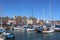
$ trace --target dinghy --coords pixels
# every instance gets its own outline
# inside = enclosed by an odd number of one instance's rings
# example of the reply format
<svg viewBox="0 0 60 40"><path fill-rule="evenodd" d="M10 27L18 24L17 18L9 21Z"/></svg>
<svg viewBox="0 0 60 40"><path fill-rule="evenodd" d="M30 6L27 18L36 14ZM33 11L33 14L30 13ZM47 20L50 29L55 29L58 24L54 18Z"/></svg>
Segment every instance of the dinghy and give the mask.
<svg viewBox="0 0 60 40"><path fill-rule="evenodd" d="M14 34L4 32L4 34L2 35L4 35L6 39L14 39Z"/></svg>

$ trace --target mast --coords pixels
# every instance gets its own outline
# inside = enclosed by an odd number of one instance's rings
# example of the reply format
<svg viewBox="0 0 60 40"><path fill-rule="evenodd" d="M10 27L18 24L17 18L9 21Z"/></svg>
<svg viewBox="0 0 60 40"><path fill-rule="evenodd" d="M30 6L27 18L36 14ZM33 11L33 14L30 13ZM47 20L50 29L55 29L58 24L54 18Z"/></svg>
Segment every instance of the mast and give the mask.
<svg viewBox="0 0 60 40"><path fill-rule="evenodd" d="M50 21L51 27L51 31L53 29L54 31L55 26L55 22L54 25L51 23L52 21L52 7L51 9L52 6L50 2L49 6L50 10Z"/></svg>
<svg viewBox="0 0 60 40"><path fill-rule="evenodd" d="M43 7L42 13L42 17L41 17L44 22L45 20L45 18L44 9ZM44 26L44 23L43 24Z"/></svg>
<svg viewBox="0 0 60 40"><path fill-rule="evenodd" d="M32 25L33 23L33 7L32 9Z"/></svg>
<svg viewBox="0 0 60 40"><path fill-rule="evenodd" d="M44 7L42 11L42 16L41 17L42 19L40 20L44 20L45 16L44 11Z"/></svg>
<svg viewBox="0 0 60 40"><path fill-rule="evenodd" d="M1 29L2 27L2 7L3 9L2 5L0 8L1 20Z"/></svg>
<svg viewBox="0 0 60 40"><path fill-rule="evenodd" d="M51 7L51 3L49 4L50 14L50 23L51 25L52 18L52 14Z"/></svg>
<svg viewBox="0 0 60 40"><path fill-rule="evenodd" d="M43 20L45 21L45 19L44 9L43 7L43 11L42 15L43 13L42 18L44 18Z"/></svg>
<svg viewBox="0 0 60 40"><path fill-rule="evenodd" d="M32 18L33 16L33 8L32 10Z"/></svg>

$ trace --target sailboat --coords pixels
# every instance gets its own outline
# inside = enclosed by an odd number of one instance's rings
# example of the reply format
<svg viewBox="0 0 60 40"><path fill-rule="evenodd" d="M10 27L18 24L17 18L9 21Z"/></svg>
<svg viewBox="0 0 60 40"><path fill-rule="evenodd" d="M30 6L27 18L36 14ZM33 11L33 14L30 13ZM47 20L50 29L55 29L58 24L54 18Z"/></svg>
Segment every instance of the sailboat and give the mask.
<svg viewBox="0 0 60 40"><path fill-rule="evenodd" d="M1 19L0 23L1 21L0 33L2 33L6 30L2 27L3 22L2 24L2 8L4 7L0 6L0 9Z"/></svg>
<svg viewBox="0 0 60 40"><path fill-rule="evenodd" d="M55 27L56 26L51 24L51 20L50 20L51 28L48 30L43 30L42 33L51 33L55 31L54 29ZM51 5L49 5L50 9L50 17L51 19Z"/></svg>
<svg viewBox="0 0 60 40"><path fill-rule="evenodd" d="M30 31L34 31L36 29L34 29L32 24L25 30ZM32 10L32 21L33 19L33 8Z"/></svg>
<svg viewBox="0 0 60 40"><path fill-rule="evenodd" d="M54 28L56 26L50 26L52 27L48 30L43 30L42 33L51 33L55 31Z"/></svg>
<svg viewBox="0 0 60 40"><path fill-rule="evenodd" d="M0 40L4 40L5 37L13 38L14 36L14 35L10 33L6 33L6 31L7 30L3 29L2 24L2 12L1 14L1 22L0 33L2 37L1 36ZM2 6L0 7L1 9L0 11L2 11Z"/></svg>
<svg viewBox="0 0 60 40"><path fill-rule="evenodd" d="M37 25L38 27L36 29L37 32L42 32L44 30L43 27L43 25L45 29L47 27L43 24L45 23L41 23L41 25ZM44 7L43 10L41 18L44 18Z"/></svg>

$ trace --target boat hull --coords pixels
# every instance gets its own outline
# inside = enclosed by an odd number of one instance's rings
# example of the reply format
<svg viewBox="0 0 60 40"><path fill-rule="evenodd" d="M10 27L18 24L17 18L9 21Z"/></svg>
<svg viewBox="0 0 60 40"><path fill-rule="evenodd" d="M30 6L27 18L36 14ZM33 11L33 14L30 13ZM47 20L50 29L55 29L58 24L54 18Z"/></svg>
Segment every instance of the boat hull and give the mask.
<svg viewBox="0 0 60 40"><path fill-rule="evenodd" d="M60 25L55 25L55 31L56 31L60 32Z"/></svg>
<svg viewBox="0 0 60 40"><path fill-rule="evenodd" d="M54 31L55 30L51 30L47 31L42 31L42 33L53 33Z"/></svg>
<svg viewBox="0 0 60 40"><path fill-rule="evenodd" d="M60 32L60 28L55 28L55 32L56 31Z"/></svg>
<svg viewBox="0 0 60 40"><path fill-rule="evenodd" d="M37 30L35 31L41 33L43 31L39 30Z"/></svg>
<svg viewBox="0 0 60 40"><path fill-rule="evenodd" d="M26 29L26 31L34 31L34 29L28 29L30 28Z"/></svg>
<svg viewBox="0 0 60 40"><path fill-rule="evenodd" d="M14 30L20 30L22 28L14 27Z"/></svg>

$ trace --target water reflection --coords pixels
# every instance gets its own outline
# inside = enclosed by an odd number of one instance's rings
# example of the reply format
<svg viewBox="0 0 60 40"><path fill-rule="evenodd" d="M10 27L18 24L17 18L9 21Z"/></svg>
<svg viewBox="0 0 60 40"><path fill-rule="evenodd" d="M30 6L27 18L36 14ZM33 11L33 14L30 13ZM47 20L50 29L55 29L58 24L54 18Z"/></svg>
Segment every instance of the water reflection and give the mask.
<svg viewBox="0 0 60 40"><path fill-rule="evenodd" d="M14 32L15 35L15 39L13 40L60 40L60 32L56 32L47 34L38 33L34 31L29 32L25 32L18 30L20 31L16 30Z"/></svg>
<svg viewBox="0 0 60 40"><path fill-rule="evenodd" d="M41 40L55 40L55 36L54 35L56 34L52 33L48 33L50 34L43 34L43 39Z"/></svg>

